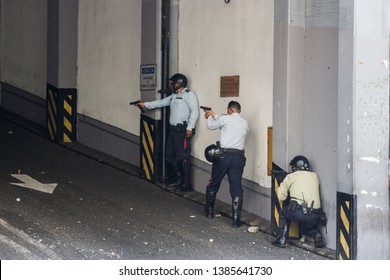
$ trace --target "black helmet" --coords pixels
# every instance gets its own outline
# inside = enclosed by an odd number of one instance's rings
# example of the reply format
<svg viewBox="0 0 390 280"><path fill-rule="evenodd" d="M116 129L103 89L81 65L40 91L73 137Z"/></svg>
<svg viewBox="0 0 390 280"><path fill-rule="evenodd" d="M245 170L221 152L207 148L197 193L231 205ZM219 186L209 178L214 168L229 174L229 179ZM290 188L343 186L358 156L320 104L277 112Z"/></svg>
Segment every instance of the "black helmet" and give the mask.
<svg viewBox="0 0 390 280"><path fill-rule="evenodd" d="M207 160L208 161L212 163L216 162L219 157L221 153L217 146L214 144L207 146L204 152L205 157Z"/></svg>
<svg viewBox="0 0 390 280"><path fill-rule="evenodd" d="M301 155L298 155L293 158L289 164L291 166L294 168L294 167L299 170L309 170L309 162L307 158Z"/></svg>
<svg viewBox="0 0 390 280"><path fill-rule="evenodd" d="M179 83L177 84L179 85L174 88L171 88L175 91L180 88L182 87L186 87L188 82L187 77L184 75L180 73L175 73L170 79L169 77L169 81L175 82Z"/></svg>

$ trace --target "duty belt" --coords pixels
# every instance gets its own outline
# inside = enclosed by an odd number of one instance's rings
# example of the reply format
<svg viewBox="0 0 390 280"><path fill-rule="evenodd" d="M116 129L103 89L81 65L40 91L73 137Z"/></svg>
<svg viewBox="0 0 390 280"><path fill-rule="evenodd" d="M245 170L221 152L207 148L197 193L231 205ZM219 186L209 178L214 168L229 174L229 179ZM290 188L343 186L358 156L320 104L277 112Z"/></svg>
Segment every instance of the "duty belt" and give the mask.
<svg viewBox="0 0 390 280"><path fill-rule="evenodd" d="M185 120L183 123L179 123L175 125L170 125L170 127L174 129L177 128L187 127L187 123Z"/></svg>
<svg viewBox="0 0 390 280"><path fill-rule="evenodd" d="M236 149L228 148L222 148L220 149L222 152L229 153L240 153L244 154L245 152L245 150Z"/></svg>
<svg viewBox="0 0 390 280"><path fill-rule="evenodd" d="M311 212L310 213L318 214L322 213L323 209L322 211L322 208L316 209L309 208L307 209ZM296 209L298 210L302 210L302 206L297 203L296 205Z"/></svg>

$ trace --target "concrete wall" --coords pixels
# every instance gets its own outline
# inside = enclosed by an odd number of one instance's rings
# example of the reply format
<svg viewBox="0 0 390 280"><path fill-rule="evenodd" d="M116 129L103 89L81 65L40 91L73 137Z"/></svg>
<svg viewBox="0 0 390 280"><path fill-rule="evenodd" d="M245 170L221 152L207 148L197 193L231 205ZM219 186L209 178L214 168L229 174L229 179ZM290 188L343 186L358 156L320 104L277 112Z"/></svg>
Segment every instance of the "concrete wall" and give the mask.
<svg viewBox="0 0 390 280"><path fill-rule="evenodd" d="M355 196L357 210L355 215L357 236L356 241L356 253L357 259L390 259L389 194L387 172L389 125L389 42L390 20L389 15L390 7L389 1L377 1L376 5L371 5L366 1L350 1L340 0L339 69L345 70L339 74L340 91L339 114L339 131L340 147L345 147L340 154L340 162L338 173L340 183L339 190L344 192L351 193Z"/></svg>
<svg viewBox="0 0 390 280"><path fill-rule="evenodd" d="M47 83L57 88L66 89L77 89L77 52L78 46L77 42L78 32L78 16L79 0L50 0L48 3L48 22L47 39L48 43L47 48Z"/></svg>
<svg viewBox="0 0 390 280"><path fill-rule="evenodd" d="M245 146L247 153L247 163L244 173L245 178L265 187L270 187L270 178L267 174L267 127L272 125L272 107L273 43L273 1L259 0L246 0L244 5L239 1L231 1L228 5L221 1L198 0L196 1L184 0L179 2L179 71L189 76L190 82L189 87L197 92L200 104L211 106L215 112L226 113L227 104L231 100L236 100L242 104L242 116L249 121L250 131ZM202 115L198 121L197 134L193 142L193 156L205 161L203 153L205 147L219 139L219 131L209 132L206 127L206 121ZM240 81L239 98L220 98L220 76L240 75Z"/></svg>
<svg viewBox="0 0 390 280"><path fill-rule="evenodd" d="M62 67L59 68L59 75L58 88L77 88L77 60L78 56L77 51L78 17L78 10L79 0L59 0L59 9L61 13L59 19L59 39L60 43L59 48L59 60L58 64Z"/></svg>
<svg viewBox="0 0 390 280"><path fill-rule="evenodd" d="M0 32L1 36L0 47L0 52L1 56L0 61L1 82L3 83L0 103L2 108L19 114L24 117L36 122L41 125L45 125L45 116L46 112L45 107L46 88L47 18L47 0L29 0L23 1L1 0Z"/></svg>
<svg viewBox="0 0 390 280"><path fill-rule="evenodd" d="M2 82L12 85L20 89L45 99L46 91L46 75L47 23L47 0L28 0L24 1L2 0L1 5L1 72Z"/></svg>
<svg viewBox="0 0 390 280"><path fill-rule="evenodd" d="M338 0L327 1L325 5L322 2L313 0L308 7L306 26L305 80L304 99L304 129L302 142L303 153L311 159L312 169L319 173L321 186L321 195L323 207L327 213L329 219L328 230L330 234L326 234L327 246L335 248L336 238L333 233L336 229L336 189L337 185L338 125L338 17Z"/></svg>
<svg viewBox="0 0 390 280"><path fill-rule="evenodd" d="M139 81L139 71L141 55L141 0L135 0L131 1L123 0L112 1L108 0L87 0L79 2L78 67L78 112L81 114L139 136L139 111L129 106L129 102L140 98Z"/></svg>
<svg viewBox="0 0 390 280"><path fill-rule="evenodd" d="M295 155L302 154L309 158L311 168L319 174L321 182L321 193L323 206L328 215L329 220L328 229L329 234L325 236L327 246L335 249L336 237L333 233L336 226L336 218L337 162L338 94L338 1L336 0L326 2L313 0L314 1L276 1L275 8L275 30L274 111L274 162L285 170L289 171L288 163Z"/></svg>

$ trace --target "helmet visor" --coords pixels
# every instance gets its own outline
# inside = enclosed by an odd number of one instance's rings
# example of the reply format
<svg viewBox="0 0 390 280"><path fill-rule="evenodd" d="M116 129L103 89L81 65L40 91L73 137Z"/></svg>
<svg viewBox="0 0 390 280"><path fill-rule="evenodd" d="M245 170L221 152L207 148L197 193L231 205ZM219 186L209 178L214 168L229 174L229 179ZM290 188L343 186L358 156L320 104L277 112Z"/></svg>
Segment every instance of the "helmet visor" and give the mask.
<svg viewBox="0 0 390 280"><path fill-rule="evenodd" d="M180 88L181 87L179 82L177 81L171 80L170 83L170 89L174 92Z"/></svg>

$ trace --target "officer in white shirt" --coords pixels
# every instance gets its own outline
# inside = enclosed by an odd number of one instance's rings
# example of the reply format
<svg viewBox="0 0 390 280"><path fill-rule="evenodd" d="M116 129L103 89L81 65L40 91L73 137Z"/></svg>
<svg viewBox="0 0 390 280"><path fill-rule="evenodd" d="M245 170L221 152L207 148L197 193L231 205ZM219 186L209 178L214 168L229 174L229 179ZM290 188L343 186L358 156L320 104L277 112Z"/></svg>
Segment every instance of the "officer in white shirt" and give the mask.
<svg viewBox="0 0 390 280"><path fill-rule="evenodd" d="M197 96L195 92L190 90L187 86L188 81L186 76L177 72L169 79L171 83L171 88L174 93L163 99L150 102L139 102L136 106L152 109L170 106L170 114L169 121L170 125L166 148L166 161L168 165L168 175L170 182L169 187L177 187L176 191L192 191L191 178L191 166L190 162L191 150L191 139L194 133L197 120L199 116L199 106Z"/></svg>
<svg viewBox="0 0 390 280"><path fill-rule="evenodd" d="M229 182L230 192L232 199L232 226L237 227L241 226L240 219L243 201L242 175L246 161L244 147L245 138L249 130L248 122L240 116L241 108L239 103L235 101L230 101L227 110L228 115L218 115L210 110L205 110L204 114L207 121L207 126L209 130L221 129L220 139L221 153L218 159L212 165L211 177L206 188L206 203L205 210L207 218L212 218L214 214L214 207L217 193L220 187L223 178L227 174Z"/></svg>

